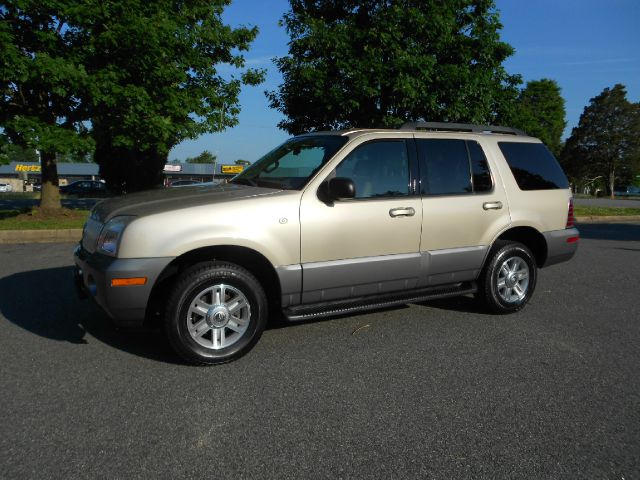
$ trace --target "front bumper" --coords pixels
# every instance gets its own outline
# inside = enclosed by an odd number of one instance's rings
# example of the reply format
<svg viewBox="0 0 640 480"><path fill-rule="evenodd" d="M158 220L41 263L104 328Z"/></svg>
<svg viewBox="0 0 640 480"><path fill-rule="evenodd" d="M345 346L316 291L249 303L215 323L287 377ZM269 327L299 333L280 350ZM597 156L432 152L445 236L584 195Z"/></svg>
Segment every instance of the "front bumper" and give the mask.
<svg viewBox="0 0 640 480"><path fill-rule="evenodd" d="M547 246L547 258L544 264L545 267L570 260L575 254L577 250L579 241L579 231L575 228L569 228L567 229L552 231L543 233Z"/></svg>
<svg viewBox="0 0 640 480"><path fill-rule="evenodd" d="M147 305L152 289L163 270L172 261L173 257L132 259L113 258L99 253L90 253L78 245L74 252L74 259L76 266L74 270L74 278L78 293L81 298L89 297L96 301L118 325L135 327L141 326L145 317ZM135 277L147 277L145 285L121 286L111 287L111 280L115 278L132 278Z"/></svg>

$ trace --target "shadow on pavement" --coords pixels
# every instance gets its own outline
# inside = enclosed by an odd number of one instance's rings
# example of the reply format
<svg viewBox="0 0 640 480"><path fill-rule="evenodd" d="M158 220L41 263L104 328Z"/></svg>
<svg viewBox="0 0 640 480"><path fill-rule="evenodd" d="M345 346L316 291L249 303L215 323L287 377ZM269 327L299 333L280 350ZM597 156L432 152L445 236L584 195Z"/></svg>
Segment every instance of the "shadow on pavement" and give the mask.
<svg viewBox="0 0 640 480"><path fill-rule="evenodd" d="M64 341L79 345L87 343L87 334L102 342L120 350L139 356L168 363L180 363L170 347L161 330L125 330L117 329L105 313L90 300L79 300L76 295L72 277L72 267L62 267L18 273L0 279L0 313L12 323L36 335L53 340Z"/></svg>
<svg viewBox="0 0 640 480"><path fill-rule="evenodd" d="M626 241L640 241L640 224L636 223L613 223L609 224L605 223L592 224L586 223L582 223L577 225L581 238L586 239L611 240Z"/></svg>
<svg viewBox="0 0 640 480"><path fill-rule="evenodd" d="M466 313L471 313L479 315L493 315L485 309L471 296L461 296L459 297L455 297L433 300L417 303L419 305L444 310Z"/></svg>

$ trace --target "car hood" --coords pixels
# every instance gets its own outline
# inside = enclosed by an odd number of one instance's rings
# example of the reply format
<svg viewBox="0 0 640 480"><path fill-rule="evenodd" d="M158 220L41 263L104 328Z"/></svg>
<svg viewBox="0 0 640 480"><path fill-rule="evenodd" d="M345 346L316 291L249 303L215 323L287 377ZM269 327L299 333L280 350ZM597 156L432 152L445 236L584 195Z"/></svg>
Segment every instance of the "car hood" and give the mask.
<svg viewBox="0 0 640 480"><path fill-rule="evenodd" d="M126 195L101 201L94 208L91 215L94 220L104 223L116 216L124 215L139 216L144 216L176 210L231 201L244 198L268 195L281 191L276 189L257 187L233 184L225 184L223 185L191 186L176 188L150 190Z"/></svg>

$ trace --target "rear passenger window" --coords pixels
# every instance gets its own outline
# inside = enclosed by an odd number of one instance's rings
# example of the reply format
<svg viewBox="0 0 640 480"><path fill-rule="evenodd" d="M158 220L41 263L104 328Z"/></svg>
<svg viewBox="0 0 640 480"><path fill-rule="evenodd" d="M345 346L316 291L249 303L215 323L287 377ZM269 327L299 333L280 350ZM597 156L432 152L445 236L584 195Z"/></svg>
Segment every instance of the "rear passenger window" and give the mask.
<svg viewBox="0 0 640 480"><path fill-rule="evenodd" d="M421 184L421 194L426 195L453 195L479 193L491 191L493 187L492 178L486 158L478 142L453 139L416 139L420 164Z"/></svg>
<svg viewBox="0 0 640 480"><path fill-rule="evenodd" d="M563 189L568 188L569 184L567 179L556 159L544 145L540 143L498 142L498 144L511 170L518 185L521 190L534 190Z"/></svg>

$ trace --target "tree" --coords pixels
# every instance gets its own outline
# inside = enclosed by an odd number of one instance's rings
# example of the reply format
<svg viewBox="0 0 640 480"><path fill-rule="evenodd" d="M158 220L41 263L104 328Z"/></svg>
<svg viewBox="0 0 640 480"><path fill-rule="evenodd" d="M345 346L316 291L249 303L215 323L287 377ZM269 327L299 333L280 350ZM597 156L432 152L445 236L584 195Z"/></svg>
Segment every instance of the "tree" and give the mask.
<svg viewBox="0 0 640 480"><path fill-rule="evenodd" d="M185 160L187 164L188 163L208 164L212 164L216 161L217 157L210 152L206 150L202 152L202 153L195 157L189 157Z"/></svg>
<svg viewBox="0 0 640 480"><path fill-rule="evenodd" d="M290 0L291 8L282 21L291 39L288 55L275 61L285 80L277 91L266 92L271 106L287 117L279 123L280 128L294 134L306 131L355 127L395 127L408 120L423 118L434 121L463 121L486 123L499 121L507 113L516 96L519 77L507 74L502 64L513 52L513 48L499 39L499 16L492 0L456 0L445 2L434 0L348 0L337 2L326 0Z"/></svg>
<svg viewBox="0 0 640 480"><path fill-rule="evenodd" d="M3 143L0 147L0 165L4 164L8 164L12 162L27 163L39 162L39 158L36 151L34 149L24 148L14 144L8 143Z"/></svg>
<svg viewBox="0 0 640 480"><path fill-rule="evenodd" d="M577 176L590 175L594 176L601 175L607 179L609 193L613 199L615 187L618 180L631 181L631 166L637 162L640 155L640 103L632 103L627 100L625 87L619 83L612 88L605 88L601 94L591 99L581 116L577 127L573 129L562 153L562 163L570 174Z"/></svg>
<svg viewBox="0 0 640 480"><path fill-rule="evenodd" d="M78 55L78 44L84 41L81 33L70 26L82 15L77 1L67 0L7 0L0 7L0 50L3 54L3 60L0 64L0 126L6 141L15 146L40 151L42 166L42 192L40 205L43 210L55 210L61 207L58 189L56 154L88 151L92 145L85 123L86 115L80 107L80 95L87 87L87 74Z"/></svg>
<svg viewBox="0 0 640 480"><path fill-rule="evenodd" d="M93 18L82 26L91 33L86 65L87 71L95 80L96 87L90 103L93 134L96 144L95 158L101 169L101 174L113 190L140 190L161 183L163 166L172 147L184 139L194 138L204 133L219 131L236 124L239 111L238 96L242 85L256 85L262 81L265 72L249 69L242 71L244 60L239 52L246 51L257 34L257 28L232 28L222 22L222 13L229 0L207 0L136 2L128 0L106 1ZM239 73L228 78L218 71L220 64L231 64Z"/></svg>
<svg viewBox="0 0 640 480"><path fill-rule="evenodd" d="M545 79L530 81L520 93L517 100L513 118L509 123L513 126L521 129L530 135L540 138L555 155L559 155L562 148L562 135L566 126L565 115L565 102L560 92L560 88L554 80Z"/></svg>

